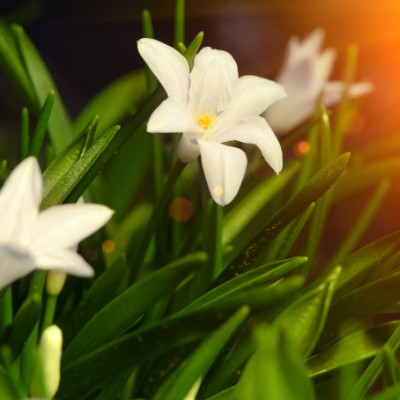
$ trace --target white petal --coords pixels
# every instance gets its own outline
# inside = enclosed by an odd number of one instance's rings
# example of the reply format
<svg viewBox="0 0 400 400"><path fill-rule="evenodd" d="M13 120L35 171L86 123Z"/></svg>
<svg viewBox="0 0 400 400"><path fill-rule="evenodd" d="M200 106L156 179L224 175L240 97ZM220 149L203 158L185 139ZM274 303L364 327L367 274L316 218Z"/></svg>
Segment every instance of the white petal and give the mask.
<svg viewBox="0 0 400 400"><path fill-rule="evenodd" d="M305 56L316 55L321 49L325 39L325 30L322 28L318 28L308 34L302 41L300 46L301 48L301 56Z"/></svg>
<svg viewBox="0 0 400 400"><path fill-rule="evenodd" d="M336 104L341 100L344 90L345 86L344 82L338 81L331 81L326 83L324 91L324 103L328 108ZM374 89L374 85L370 82L359 82L351 85L349 89L349 97L354 98L359 97L371 93Z"/></svg>
<svg viewBox="0 0 400 400"><path fill-rule="evenodd" d="M77 204L62 204L64 205L54 206L40 213L35 227L34 234L29 246L35 252L39 249L64 249L71 248L106 224L115 212L104 205L90 204L81 205Z"/></svg>
<svg viewBox="0 0 400 400"><path fill-rule="evenodd" d="M237 194L241 184L246 170L247 160L245 153L241 150L236 148L209 141L197 140L200 149L202 165L210 192L212 197L216 203L224 206L230 203Z"/></svg>
<svg viewBox="0 0 400 400"><path fill-rule="evenodd" d="M37 251L33 254L36 267L45 270L56 270L65 272L80 277L90 277L94 276L94 271L90 265L77 253L73 250L47 249L44 249Z"/></svg>
<svg viewBox="0 0 400 400"><path fill-rule="evenodd" d="M176 97L180 99L185 106L186 106L189 83L189 68L188 63L183 55L173 48L163 43L153 39L143 38L138 41L138 50L140 54L166 91L169 97Z"/></svg>
<svg viewBox="0 0 400 400"><path fill-rule="evenodd" d="M223 112L221 116L210 129L212 129L210 139L211 141L213 135L219 131L233 125L238 121L247 117L258 116L266 110L271 105L277 101L285 98L286 94L284 88L280 85L272 81L254 76L244 76L239 78L235 86L232 100L228 108Z"/></svg>
<svg viewBox="0 0 400 400"><path fill-rule="evenodd" d="M240 121L234 126L227 129L214 138L212 139L220 143L235 140L245 143L254 144L259 147L265 159L277 174L282 170L283 158L282 150L279 141L265 119L261 117L249 117Z"/></svg>
<svg viewBox="0 0 400 400"><path fill-rule="evenodd" d="M199 135L195 133L186 132L182 134L181 139L179 145L177 149L177 156L179 160L185 163L189 163L195 160L200 154L199 147L195 139L199 139L202 135Z"/></svg>
<svg viewBox="0 0 400 400"><path fill-rule="evenodd" d="M196 125L190 115L185 111L183 103L176 97L169 97L167 100L163 101L157 109L151 115L147 125L147 131L150 133L165 133L184 132L189 130L201 133L204 133L203 129Z"/></svg>
<svg viewBox="0 0 400 400"><path fill-rule="evenodd" d="M0 246L0 288L4 287L16 280L22 277L27 275L35 269L34 259L27 252L23 251L16 247L11 245L4 244Z"/></svg>
<svg viewBox="0 0 400 400"><path fill-rule="evenodd" d="M20 246L24 246L28 241L32 233L32 229L37 217L42 194L42 178L40 169L36 157L28 157L13 170L0 192L0 243L11 243Z"/></svg>
<svg viewBox="0 0 400 400"><path fill-rule="evenodd" d="M221 50L217 50L207 47L202 49L194 59L194 66L190 76L190 86L189 93L188 112L192 115L200 116L207 114L213 117L227 107L231 100L233 93L234 86L238 79L238 70L236 62L230 54Z"/></svg>
<svg viewBox="0 0 400 400"><path fill-rule="evenodd" d="M337 54L333 48L328 48L320 54L316 63L315 74L315 81L317 85L315 92L316 96L318 96L327 81L331 75L333 69Z"/></svg>

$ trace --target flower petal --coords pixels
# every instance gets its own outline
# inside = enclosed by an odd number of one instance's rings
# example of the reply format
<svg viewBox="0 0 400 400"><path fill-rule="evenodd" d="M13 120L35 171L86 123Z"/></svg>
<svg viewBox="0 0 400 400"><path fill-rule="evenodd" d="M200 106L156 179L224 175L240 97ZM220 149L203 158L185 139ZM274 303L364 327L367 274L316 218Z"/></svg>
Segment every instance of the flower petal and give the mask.
<svg viewBox="0 0 400 400"><path fill-rule="evenodd" d="M184 56L180 54L177 50L159 41L153 39L143 38L138 41L138 50L140 54L166 91L169 97L176 97L180 99L185 106L187 102L187 96L189 84L189 68L188 63Z"/></svg>
<svg viewBox="0 0 400 400"><path fill-rule="evenodd" d="M331 81L326 83L324 91L324 103L328 108L336 104L341 100L344 90L345 86L344 82L338 81ZM348 93L350 98L354 98L362 96L371 93L374 89L374 84L370 82L361 82L350 85Z"/></svg>
<svg viewBox="0 0 400 400"><path fill-rule="evenodd" d="M184 132L189 130L203 134L204 130L195 124L192 118L184 109L183 103L176 97L169 97L167 100L163 101L157 109L151 115L147 125L147 131L150 133L165 133Z"/></svg>
<svg viewBox="0 0 400 400"><path fill-rule="evenodd" d="M210 192L212 197L216 203L224 206L230 203L237 194L241 184L246 170L247 160L245 153L241 150L236 148L209 141L197 140L200 149L202 165Z"/></svg>
<svg viewBox="0 0 400 400"><path fill-rule="evenodd" d="M0 192L0 242L4 242L22 246L26 245L32 233L32 230L37 218L42 194L42 177L38 162L35 157L28 157L13 170Z"/></svg>
<svg viewBox="0 0 400 400"><path fill-rule="evenodd" d="M19 249L15 246L4 244L0 246L0 288L4 287L16 280L22 277L27 275L35 269L34 259L26 252Z"/></svg>
<svg viewBox="0 0 400 400"><path fill-rule="evenodd" d="M318 58L316 62L316 67L314 72L315 76L315 85L314 90L317 97L327 81L331 75L337 55L336 51L332 48L328 48L321 53Z"/></svg>
<svg viewBox="0 0 400 400"><path fill-rule="evenodd" d="M54 249L43 249L34 253L35 264L38 268L48 270L56 270L65 272L80 277L90 277L94 276L94 270L79 254L72 250Z"/></svg>
<svg viewBox="0 0 400 400"><path fill-rule="evenodd" d="M212 139L220 143L235 140L245 143L254 144L259 147L265 159L277 174L282 170L283 158L282 150L279 141L265 119L261 117L251 117L240 120L235 126L229 128L222 132L217 136Z"/></svg>
<svg viewBox="0 0 400 400"><path fill-rule="evenodd" d="M189 163L195 160L200 154L199 147L195 139L201 138L197 133L186 132L182 134L180 142L177 149L177 156L179 160L185 163Z"/></svg>
<svg viewBox="0 0 400 400"><path fill-rule="evenodd" d="M210 140L213 140L212 136L223 129L235 125L237 121L247 117L258 116L266 110L271 105L277 101L285 98L286 94L284 88L280 85L272 81L254 76L244 76L239 78L235 86L232 100L228 108L222 114L215 123L211 130Z"/></svg>
<svg viewBox="0 0 400 400"><path fill-rule="evenodd" d="M234 87L238 79L238 70L236 62L230 54L221 50L217 50L207 47L202 49L194 59L194 66L190 76L190 86L189 93L188 112L192 115L200 116L207 114L213 117L227 107L231 100Z"/></svg>
<svg viewBox="0 0 400 400"><path fill-rule="evenodd" d="M300 45L300 57L308 56L312 56L318 54L322 47L325 39L325 30L322 28L317 28L304 37Z"/></svg>
<svg viewBox="0 0 400 400"><path fill-rule="evenodd" d="M29 246L35 254L39 249L66 249L71 248L106 224L113 215L114 211L103 205L91 204L62 204L64 205L54 206L40 213L35 227L34 234Z"/></svg>

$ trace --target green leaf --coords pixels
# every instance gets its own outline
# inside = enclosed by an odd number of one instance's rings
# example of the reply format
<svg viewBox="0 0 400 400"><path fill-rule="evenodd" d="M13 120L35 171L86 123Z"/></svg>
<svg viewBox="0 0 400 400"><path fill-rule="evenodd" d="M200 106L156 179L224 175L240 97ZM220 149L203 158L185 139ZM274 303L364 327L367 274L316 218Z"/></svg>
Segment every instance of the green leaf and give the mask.
<svg viewBox="0 0 400 400"><path fill-rule="evenodd" d="M217 312L214 306L204 307L194 313L171 317L163 320L156 324L145 326L133 332L128 333L106 345L81 358L73 357L70 363L62 368L61 374L62 378L59 390L55 397L61 400L71 399L79 400L117 375L125 370L136 366L147 360L152 359L175 348L183 346L202 338L216 329L227 318L241 306L248 305L253 313L278 307L299 288L303 281L301 278L294 277L266 290L262 287L237 296L220 303ZM138 304L145 298L141 297ZM102 331L106 326L101 326Z"/></svg>
<svg viewBox="0 0 400 400"><path fill-rule="evenodd" d="M400 395L400 385L397 385L386 389L382 392L368 398L370 399L367 400L392 400L394 396L399 395Z"/></svg>
<svg viewBox="0 0 400 400"><path fill-rule="evenodd" d="M2 68L16 87L19 92L28 100L31 106L35 107L36 111L39 108L36 99L33 88L18 51L13 35L8 25L4 20L0 19L0 64Z"/></svg>
<svg viewBox="0 0 400 400"><path fill-rule="evenodd" d="M207 258L206 253L198 252L180 259L157 271L149 275L126 290L94 316L89 322L78 334L65 351L63 357L63 365L67 365L76 359L111 341L117 336L123 333L132 326L134 322L159 300L169 293L173 292L180 283L198 268Z"/></svg>
<svg viewBox="0 0 400 400"><path fill-rule="evenodd" d="M306 210L312 202L314 202L326 192L338 179L346 166L351 153L345 153L321 170L303 187L301 191L297 194L276 213L233 261L221 274L214 283L213 288L231 279L238 274L242 274L252 268L251 267L258 259L271 241L292 221Z"/></svg>
<svg viewBox="0 0 400 400"><path fill-rule="evenodd" d="M268 203L278 192L288 184L298 170L301 164L299 160L283 170L279 176L274 175L261 182L240 201L227 215L223 221L223 232L222 241L223 245L230 243L244 228Z"/></svg>
<svg viewBox="0 0 400 400"><path fill-rule="evenodd" d="M354 167L349 170L338 183L333 195L333 204L335 205L352 196L378 184L382 181L382 177L389 178L400 176L400 160L398 156L372 162L365 164L360 167Z"/></svg>
<svg viewBox="0 0 400 400"><path fill-rule="evenodd" d="M64 347L67 347L80 330L99 312L117 296L120 282L123 278L126 271L126 259L123 254L111 267L102 273L90 288L76 308L69 321L68 325L63 331L63 343Z"/></svg>
<svg viewBox="0 0 400 400"><path fill-rule="evenodd" d="M361 330L349 335L308 359L307 363L309 376L317 383L328 379L338 375L341 368L354 364L360 367L364 366L369 360L375 357L400 325L400 320L387 323Z"/></svg>
<svg viewBox="0 0 400 400"><path fill-rule="evenodd" d="M322 350L340 338L340 328L343 322L348 320L347 327L348 330L356 326L360 323L377 314L393 304L400 301L400 291L397 289L400 284L400 272L397 272L367 285L361 287L340 298L332 304L324 330L316 347L317 349Z"/></svg>
<svg viewBox="0 0 400 400"><path fill-rule="evenodd" d="M316 345L321 334L326 320L335 288L341 272L341 267L337 267L327 278L325 282L315 289L303 295L290 305L279 315L274 324L279 325L288 335L295 345L299 353L303 357L308 357L311 353Z"/></svg>
<svg viewBox="0 0 400 400"><path fill-rule="evenodd" d="M65 202L76 202L94 178L95 176L91 175L91 169L107 150L109 147L112 140L121 127L116 126L112 128L103 135L68 171L53 187L43 199L40 208L43 210L51 206Z"/></svg>
<svg viewBox="0 0 400 400"><path fill-rule="evenodd" d="M88 137L93 135L99 121L99 117L95 116L77 138L62 152L57 156L43 173L43 198L45 198L54 187L71 168L79 159L85 148L85 145Z"/></svg>
<svg viewBox="0 0 400 400"><path fill-rule="evenodd" d="M336 252L334 257L330 264L331 268L335 265L352 251L362 237L384 198L390 188L391 182L387 179L383 179L379 185L373 195L364 208L346 236L344 238L339 248Z"/></svg>
<svg viewBox="0 0 400 400"><path fill-rule="evenodd" d="M384 387L389 387L400 383L399 374L399 366L394 354L393 354L392 350L387 343L382 349L384 358ZM397 397L393 400L399 400L399 397Z"/></svg>
<svg viewBox="0 0 400 400"><path fill-rule="evenodd" d="M38 121L33 135L29 151L29 156L34 156L37 158L39 158L43 143L43 142L48 126L49 119L51 114L55 97L55 93L53 89L49 93L42 107L38 117Z"/></svg>
<svg viewBox="0 0 400 400"><path fill-rule="evenodd" d="M26 398L27 392L20 381L19 377L16 371L13 367L13 361L14 361L11 348L7 345L0 345L0 358L1 362L5 367L7 374L2 375L2 368L0 364L0 395L3 389L7 394L13 398L18 399Z"/></svg>
<svg viewBox="0 0 400 400"><path fill-rule="evenodd" d="M233 398L237 400L282 399L288 400L307 399L311 400L314 399L313 388L310 380L307 375L305 367L295 345L288 340L280 331L277 326L271 327L265 327L257 331L256 338L259 346L247 364L234 392L235 394Z"/></svg>
<svg viewBox="0 0 400 400"><path fill-rule="evenodd" d="M99 115L100 119L97 131L98 136L103 134L108 128L117 124L121 124L137 104L144 99L146 91L146 86L144 70L140 69L131 72L117 79L104 88L96 95L91 100L80 113L72 125L72 129L75 136L83 130L94 115Z"/></svg>
<svg viewBox="0 0 400 400"><path fill-rule="evenodd" d="M387 342L379 352L360 378L356 385L348 396L349 400L356 400L364 396L369 390L382 372L385 359L386 348L393 349L394 353L398 352L400 345L400 327L397 327L393 334L392 334Z"/></svg>
<svg viewBox="0 0 400 400"><path fill-rule="evenodd" d="M3 400L17 400L20 398L20 394L14 385L12 379L7 371L0 365L0 398Z"/></svg>
<svg viewBox="0 0 400 400"><path fill-rule="evenodd" d="M19 160L21 161L25 159L28 155L29 147L29 112L27 108L23 108L21 116L21 125L20 129L19 146Z"/></svg>
<svg viewBox="0 0 400 400"><path fill-rule="evenodd" d="M214 361L233 332L237 330L246 319L251 309L245 306L241 308L231 317L207 339L202 343L190 358L184 365L180 374L169 385L169 381L165 382L166 390L163 386L153 398L155 400L183 400L186 396L191 388L199 377L205 376Z"/></svg>
<svg viewBox="0 0 400 400"><path fill-rule="evenodd" d="M37 50L24 31L22 27L14 24L12 28L17 40L18 44L26 70L29 76L35 95L35 101L37 105L43 104L49 92L55 90L55 97L53 109L50 117L48 126L50 139L57 155L69 145L73 138L69 118L63 104L60 96L52 79L48 70L40 56Z"/></svg>
<svg viewBox="0 0 400 400"><path fill-rule="evenodd" d="M258 285L272 284L275 283L307 261L307 257L294 257L294 258L282 261L273 262L241 275L223 284L208 292L185 308L181 313L187 313L195 311L202 307L214 304L230 296L232 297L245 290Z"/></svg>

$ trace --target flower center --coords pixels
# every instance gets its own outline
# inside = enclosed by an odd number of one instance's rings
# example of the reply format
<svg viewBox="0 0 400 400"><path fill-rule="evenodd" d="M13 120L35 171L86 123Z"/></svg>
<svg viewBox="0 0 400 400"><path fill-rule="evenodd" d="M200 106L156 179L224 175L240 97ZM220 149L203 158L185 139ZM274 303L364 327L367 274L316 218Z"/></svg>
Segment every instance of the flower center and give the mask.
<svg viewBox="0 0 400 400"><path fill-rule="evenodd" d="M201 116L200 116L198 121L196 124L200 127L205 130L208 130L212 122L214 122L214 119L211 119L210 115L206 114Z"/></svg>

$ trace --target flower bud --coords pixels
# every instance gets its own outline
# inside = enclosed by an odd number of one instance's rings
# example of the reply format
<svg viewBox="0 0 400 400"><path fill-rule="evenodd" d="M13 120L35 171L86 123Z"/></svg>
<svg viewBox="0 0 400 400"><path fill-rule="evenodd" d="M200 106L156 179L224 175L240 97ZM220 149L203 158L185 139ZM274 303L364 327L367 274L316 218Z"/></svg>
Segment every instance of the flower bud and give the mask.
<svg viewBox="0 0 400 400"><path fill-rule="evenodd" d="M52 325L44 330L42 336L40 343L40 352L42 363L44 382L48 398L52 399L58 389L60 381L60 370L62 350L62 331L57 325Z"/></svg>
<svg viewBox="0 0 400 400"><path fill-rule="evenodd" d="M61 271L54 270L49 272L47 277L46 286L47 293L51 295L58 296L64 286L67 274L65 272Z"/></svg>

